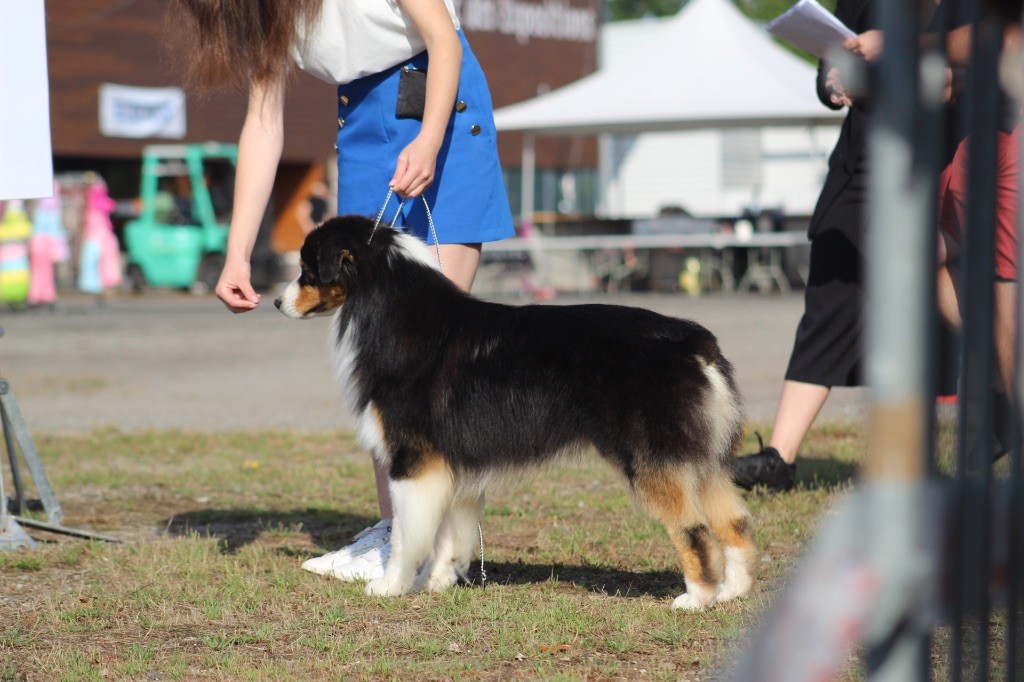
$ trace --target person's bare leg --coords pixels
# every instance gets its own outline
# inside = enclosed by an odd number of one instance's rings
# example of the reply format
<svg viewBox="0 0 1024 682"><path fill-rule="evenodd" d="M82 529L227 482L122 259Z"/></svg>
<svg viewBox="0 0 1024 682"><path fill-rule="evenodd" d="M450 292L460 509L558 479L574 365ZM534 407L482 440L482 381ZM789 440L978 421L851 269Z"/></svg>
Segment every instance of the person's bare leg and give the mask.
<svg viewBox="0 0 1024 682"><path fill-rule="evenodd" d="M481 244L440 244L442 269L445 275L461 289L466 292L470 291L479 266L481 255ZM375 459L373 461L379 508L382 519L390 519L393 515L393 509L390 494L387 470Z"/></svg>
<svg viewBox="0 0 1024 682"><path fill-rule="evenodd" d="M962 323L956 289L952 276L947 266L944 264L939 267L937 274L937 304L941 318L950 328L956 331L961 329Z"/></svg>
<svg viewBox="0 0 1024 682"><path fill-rule="evenodd" d="M461 289L468 293L475 279L481 258L481 244L442 244L440 247L442 268L445 275Z"/></svg>
<svg viewBox="0 0 1024 682"><path fill-rule="evenodd" d="M996 356L1002 387L1008 396L1012 396L1015 371L1016 315L1016 302L1017 298L1015 282L999 281L995 283L994 300L994 329Z"/></svg>
<svg viewBox="0 0 1024 682"><path fill-rule="evenodd" d="M390 495L388 470L381 465L376 458L372 459L374 470L378 501L381 519L391 519L393 516L393 508Z"/></svg>
<svg viewBox="0 0 1024 682"><path fill-rule="evenodd" d="M771 435L770 446L775 448L786 463L791 464L795 461L798 449L831 392L829 387L787 380L784 384Z"/></svg>

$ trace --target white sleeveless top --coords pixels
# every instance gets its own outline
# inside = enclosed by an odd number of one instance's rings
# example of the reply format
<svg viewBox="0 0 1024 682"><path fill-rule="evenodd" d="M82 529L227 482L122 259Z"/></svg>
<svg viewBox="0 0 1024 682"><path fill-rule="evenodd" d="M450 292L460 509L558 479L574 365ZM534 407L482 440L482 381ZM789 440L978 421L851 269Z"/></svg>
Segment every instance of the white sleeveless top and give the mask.
<svg viewBox="0 0 1024 682"><path fill-rule="evenodd" d="M315 26L300 29L292 49L292 57L299 68L329 83L344 84L366 76L381 72L405 61L424 50L426 46L411 19L404 13L396 0L324 0L320 16ZM444 0L455 27L460 27L452 0Z"/></svg>

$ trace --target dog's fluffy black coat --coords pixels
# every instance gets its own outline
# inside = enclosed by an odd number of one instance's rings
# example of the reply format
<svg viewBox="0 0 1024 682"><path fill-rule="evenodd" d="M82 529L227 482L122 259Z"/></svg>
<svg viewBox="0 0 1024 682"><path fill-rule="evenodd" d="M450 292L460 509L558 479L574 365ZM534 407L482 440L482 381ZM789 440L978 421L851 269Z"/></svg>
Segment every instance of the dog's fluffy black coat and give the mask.
<svg viewBox="0 0 1024 682"><path fill-rule="evenodd" d="M751 586L750 564L754 556L749 516L730 481L729 463L742 433L740 404L731 369L710 332L698 324L634 308L606 305L516 307L482 301L462 292L439 271L434 251L411 237L355 216L335 218L309 234L301 250L302 273L276 303L291 318L336 310L337 366L360 426L361 440L388 469L396 511L392 557L385 577L367 586L370 593L401 594L417 587L444 589L467 567L486 484L564 455L594 449L623 472L640 505L664 523L681 556L688 590L673 605L692 609L747 593ZM415 569L430 558L417 579Z"/></svg>

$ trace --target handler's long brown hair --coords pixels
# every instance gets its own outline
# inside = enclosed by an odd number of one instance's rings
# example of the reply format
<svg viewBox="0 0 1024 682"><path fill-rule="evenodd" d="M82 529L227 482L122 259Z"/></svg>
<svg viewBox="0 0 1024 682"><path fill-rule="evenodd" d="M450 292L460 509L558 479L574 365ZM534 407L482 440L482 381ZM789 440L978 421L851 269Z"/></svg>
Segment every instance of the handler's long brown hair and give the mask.
<svg viewBox="0 0 1024 682"><path fill-rule="evenodd" d="M311 24L317 20L323 0L172 0L168 12L168 25L174 52L183 65L185 83L201 91L230 87L245 93L251 83L278 79L288 72L290 61L289 50L297 35L297 27Z"/></svg>

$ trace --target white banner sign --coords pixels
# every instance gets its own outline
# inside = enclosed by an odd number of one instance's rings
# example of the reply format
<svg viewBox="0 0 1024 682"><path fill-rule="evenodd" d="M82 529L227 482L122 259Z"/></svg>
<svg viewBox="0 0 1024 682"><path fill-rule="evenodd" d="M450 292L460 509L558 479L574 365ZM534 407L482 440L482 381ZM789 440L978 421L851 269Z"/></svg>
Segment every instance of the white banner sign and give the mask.
<svg viewBox="0 0 1024 682"><path fill-rule="evenodd" d="M104 135L110 137L141 138L153 137L179 139L186 135L186 109L184 92L178 88L151 88L104 84L100 87L99 108L100 131Z"/></svg>
<svg viewBox="0 0 1024 682"><path fill-rule="evenodd" d="M598 21L596 9L589 7L573 7L565 0L543 0L539 2L530 2L523 0L453 0L463 29L487 33L497 33L514 36L519 44L526 45L533 39L548 39L581 42L592 42L596 40Z"/></svg>
<svg viewBox="0 0 1024 682"><path fill-rule="evenodd" d="M53 194L53 183L44 5L43 0L0 1L0 25L3 29L3 38L0 42L0 107L0 199L23 199L49 197Z"/></svg>

